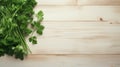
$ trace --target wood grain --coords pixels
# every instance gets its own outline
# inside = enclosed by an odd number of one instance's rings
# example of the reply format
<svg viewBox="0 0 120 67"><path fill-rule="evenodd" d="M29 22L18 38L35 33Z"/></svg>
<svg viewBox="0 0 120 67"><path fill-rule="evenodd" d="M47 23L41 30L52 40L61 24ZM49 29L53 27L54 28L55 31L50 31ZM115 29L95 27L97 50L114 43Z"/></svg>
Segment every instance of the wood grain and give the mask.
<svg viewBox="0 0 120 67"><path fill-rule="evenodd" d="M12 67L51 67L49 66L54 67L119 67L120 65L120 55L68 55L64 56L48 55L29 55L28 58L23 61L13 59L13 58L8 57L4 57L0 58L0 66L3 67L9 67L7 66Z"/></svg>
<svg viewBox="0 0 120 67"><path fill-rule="evenodd" d="M101 17L103 21L109 21L120 22L120 6L37 6L35 9L35 10L37 13L40 9L43 10L44 14L45 14L44 17L45 18L44 21L101 21Z"/></svg>
<svg viewBox="0 0 120 67"><path fill-rule="evenodd" d="M77 4L76 0L36 0L38 3L38 5L73 5Z"/></svg>
<svg viewBox="0 0 120 67"><path fill-rule="evenodd" d="M120 5L120 0L78 0L78 5Z"/></svg>
<svg viewBox="0 0 120 67"><path fill-rule="evenodd" d="M30 46L32 50L33 54L120 54L120 24L111 24L108 22L43 22L43 23L45 26L46 27L44 31L44 35L40 37L38 35L38 44L36 45L30 45ZM34 35L36 35L35 33Z"/></svg>

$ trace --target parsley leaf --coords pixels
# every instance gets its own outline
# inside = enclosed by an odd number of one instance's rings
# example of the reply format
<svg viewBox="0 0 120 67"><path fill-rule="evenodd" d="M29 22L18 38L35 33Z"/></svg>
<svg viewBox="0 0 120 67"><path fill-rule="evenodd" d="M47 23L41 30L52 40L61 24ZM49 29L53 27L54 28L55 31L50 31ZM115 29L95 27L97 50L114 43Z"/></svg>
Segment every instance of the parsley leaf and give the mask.
<svg viewBox="0 0 120 67"><path fill-rule="evenodd" d="M35 36L33 36L29 38L29 41L33 43L31 44L37 44L37 37Z"/></svg>

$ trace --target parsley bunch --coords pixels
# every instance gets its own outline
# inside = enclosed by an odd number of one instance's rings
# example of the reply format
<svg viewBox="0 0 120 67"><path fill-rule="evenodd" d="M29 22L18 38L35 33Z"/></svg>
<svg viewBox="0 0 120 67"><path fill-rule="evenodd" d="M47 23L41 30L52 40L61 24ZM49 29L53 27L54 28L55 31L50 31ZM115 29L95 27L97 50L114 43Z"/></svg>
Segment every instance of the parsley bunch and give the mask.
<svg viewBox="0 0 120 67"><path fill-rule="evenodd" d="M31 52L26 42L25 37L29 36L29 34L31 34L36 31L38 34L42 35L42 30L43 32L44 27L45 26L41 25L41 21L43 20L43 13L44 12L40 11L36 14L37 19L35 22L33 19L34 12L33 9L37 3L35 0L0 0L0 56L4 56L5 54L10 56L14 56L16 59L20 59L23 60L25 56L27 56L30 52L31 54ZM37 41L36 36L31 36L29 39L29 41L33 43L33 44L37 44ZM28 27L29 26L31 27Z"/></svg>

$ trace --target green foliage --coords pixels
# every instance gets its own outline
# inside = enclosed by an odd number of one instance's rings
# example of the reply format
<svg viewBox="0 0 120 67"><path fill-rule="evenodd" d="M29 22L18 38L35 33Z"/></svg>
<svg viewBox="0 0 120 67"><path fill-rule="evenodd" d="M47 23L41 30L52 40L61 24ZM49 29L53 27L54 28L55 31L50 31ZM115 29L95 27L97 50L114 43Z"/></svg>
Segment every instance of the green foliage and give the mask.
<svg viewBox="0 0 120 67"><path fill-rule="evenodd" d="M32 37L31 38L30 36L29 41L33 43L31 44L37 44L37 37L35 36Z"/></svg>
<svg viewBox="0 0 120 67"><path fill-rule="evenodd" d="M37 17L37 21L33 21L34 10L33 12L33 10L35 6L38 3L34 0L0 0L0 56L4 56L6 54L10 56L13 56L17 59L19 59L23 60L25 56L27 56L30 52L31 54L31 52L26 42L25 37L34 32L35 30L38 34L42 35L43 33L44 26L42 25L41 24L41 23L43 19L43 12L41 11L38 12L36 16ZM37 40L36 36L32 36L29 38L29 42L32 42L32 44L37 44ZM30 28L27 27L30 25L32 25L32 27Z"/></svg>

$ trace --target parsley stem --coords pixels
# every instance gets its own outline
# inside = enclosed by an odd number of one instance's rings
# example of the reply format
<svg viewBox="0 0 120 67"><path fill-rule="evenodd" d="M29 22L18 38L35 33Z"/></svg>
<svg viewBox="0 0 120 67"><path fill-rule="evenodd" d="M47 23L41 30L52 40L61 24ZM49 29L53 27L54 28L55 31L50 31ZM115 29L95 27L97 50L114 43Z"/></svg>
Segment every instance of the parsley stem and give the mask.
<svg viewBox="0 0 120 67"><path fill-rule="evenodd" d="M22 34L21 35L20 28L18 26L17 30L20 36L21 40L21 42L22 42L25 49L26 51L28 48L28 52L30 52L31 54L31 52L25 41L26 41Z"/></svg>

